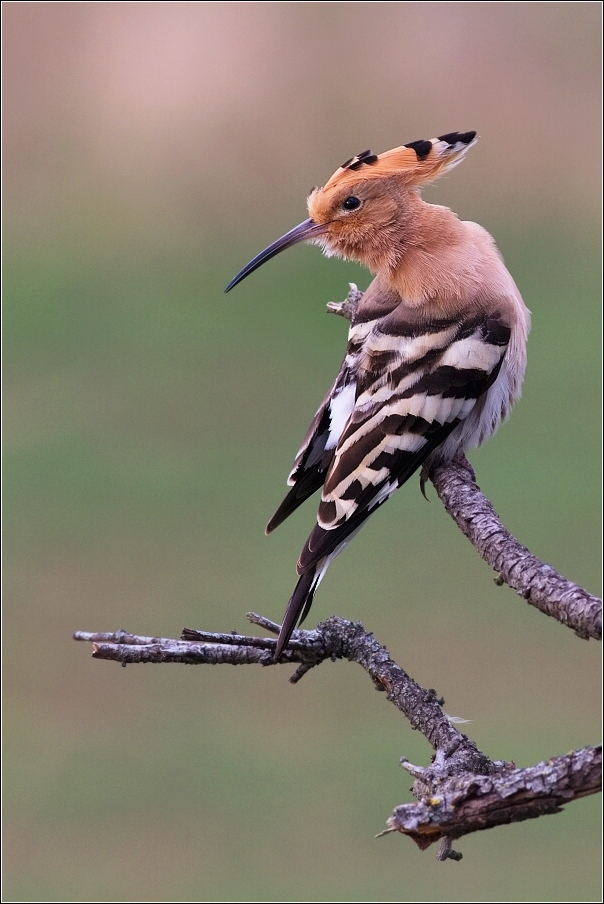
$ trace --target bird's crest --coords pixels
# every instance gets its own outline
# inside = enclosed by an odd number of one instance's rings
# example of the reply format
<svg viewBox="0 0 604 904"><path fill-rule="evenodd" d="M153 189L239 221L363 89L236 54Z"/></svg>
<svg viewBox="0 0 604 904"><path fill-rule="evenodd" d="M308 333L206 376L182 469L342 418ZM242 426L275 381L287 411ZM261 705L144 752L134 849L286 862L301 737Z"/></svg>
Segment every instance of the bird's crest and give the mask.
<svg viewBox="0 0 604 904"><path fill-rule="evenodd" d="M364 151L347 161L335 172L324 186L323 190L342 187L349 184L358 183L359 178L371 179L392 176L402 177L407 186L418 186L431 181L461 162L466 152L477 140L476 131L447 133L431 140L418 140L377 155L370 150Z"/></svg>

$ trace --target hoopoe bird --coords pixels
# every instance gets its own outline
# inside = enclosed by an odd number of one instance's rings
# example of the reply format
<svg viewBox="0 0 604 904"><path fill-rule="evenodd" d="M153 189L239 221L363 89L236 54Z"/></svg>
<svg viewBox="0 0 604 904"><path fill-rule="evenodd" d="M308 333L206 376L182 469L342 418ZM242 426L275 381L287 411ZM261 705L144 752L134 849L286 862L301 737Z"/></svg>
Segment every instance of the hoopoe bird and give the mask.
<svg viewBox="0 0 604 904"><path fill-rule="evenodd" d="M287 606L274 655L278 660L296 627L307 617L317 588L331 562L354 537L368 517L423 465L422 476L437 464L449 462L492 436L520 395L525 366L530 314L490 235L479 224L461 221L450 209L422 201L420 187L456 166L478 139L473 131L412 142L377 155L368 150L344 162L322 188L315 188L308 197L308 218L257 255L226 287L227 292L274 255L304 240L319 245L326 256L337 256L361 263L375 275L352 315L345 358L335 380L310 425L287 481L291 488L265 529L268 535L317 490L322 489L317 520L297 562L298 581Z"/></svg>

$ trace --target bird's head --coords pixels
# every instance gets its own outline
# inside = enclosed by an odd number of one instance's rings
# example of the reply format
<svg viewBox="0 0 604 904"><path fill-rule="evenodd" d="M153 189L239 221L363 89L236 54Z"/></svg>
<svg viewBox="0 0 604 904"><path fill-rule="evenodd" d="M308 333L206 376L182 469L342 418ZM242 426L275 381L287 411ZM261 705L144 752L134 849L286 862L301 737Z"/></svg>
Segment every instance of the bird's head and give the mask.
<svg viewBox="0 0 604 904"><path fill-rule="evenodd" d="M368 150L346 161L322 187L313 189L308 198L308 218L262 251L239 272L226 288L227 292L257 268L281 251L304 240L320 245L327 256L338 256L362 263L374 272L384 269L395 269L404 251L408 234L408 226L416 215L420 188L460 162L467 151L477 140L475 132L445 134L435 139L416 141L377 155Z"/></svg>

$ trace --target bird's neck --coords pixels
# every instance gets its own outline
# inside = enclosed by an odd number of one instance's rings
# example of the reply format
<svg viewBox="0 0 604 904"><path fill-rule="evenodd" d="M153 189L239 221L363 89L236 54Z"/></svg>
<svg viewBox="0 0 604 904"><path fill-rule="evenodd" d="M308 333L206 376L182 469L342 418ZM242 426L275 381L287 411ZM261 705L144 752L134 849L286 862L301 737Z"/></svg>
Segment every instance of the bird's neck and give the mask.
<svg viewBox="0 0 604 904"><path fill-rule="evenodd" d="M410 304L422 304L433 301L452 302L466 298L476 277L476 270L481 254L476 244L472 228L473 224L464 223L448 208L429 204L418 198L413 206L413 215L402 225L400 251L394 266L387 266L377 271L380 278Z"/></svg>

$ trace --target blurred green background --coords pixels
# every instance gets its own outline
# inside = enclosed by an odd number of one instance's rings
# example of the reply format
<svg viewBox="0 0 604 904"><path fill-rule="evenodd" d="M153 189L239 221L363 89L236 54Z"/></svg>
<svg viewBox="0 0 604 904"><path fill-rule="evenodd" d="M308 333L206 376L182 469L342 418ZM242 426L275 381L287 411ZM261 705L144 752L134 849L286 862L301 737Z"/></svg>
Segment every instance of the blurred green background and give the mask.
<svg viewBox="0 0 604 904"><path fill-rule="evenodd" d="M593 798L573 803L563 814L468 837L458 844L464 862L442 864L401 836L374 839L394 806L411 798L399 757L426 764L431 750L360 671L345 663L323 665L292 688L288 668L129 667L93 661L72 630L126 630L175 637L183 626L246 632L248 609L279 620L294 582L295 559L315 517L313 501L268 540L263 527L282 497L294 453L342 358L347 324L325 314L325 302L344 298L349 280L367 287L368 273L301 246L269 263L225 299L222 287L257 251L306 217L304 198L346 158L368 146L378 151L452 130L477 129L482 140L460 168L425 194L491 230L534 316L524 396L507 427L472 457L482 487L508 526L533 552L596 593L600 575L600 3L4 3L4 503L5 900L216 901L600 901L600 802ZM333 613L363 622L418 681L444 694L447 712L472 720L466 730L488 755L526 765L599 739L600 652L500 587L434 497L425 504L414 480L385 506L331 569L313 606L309 626Z"/></svg>

